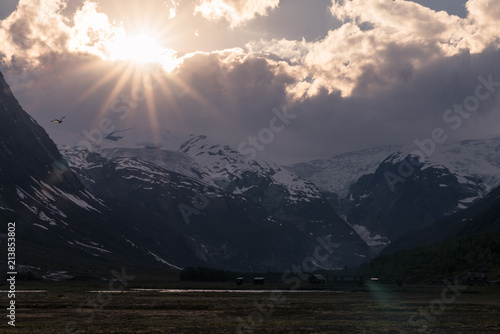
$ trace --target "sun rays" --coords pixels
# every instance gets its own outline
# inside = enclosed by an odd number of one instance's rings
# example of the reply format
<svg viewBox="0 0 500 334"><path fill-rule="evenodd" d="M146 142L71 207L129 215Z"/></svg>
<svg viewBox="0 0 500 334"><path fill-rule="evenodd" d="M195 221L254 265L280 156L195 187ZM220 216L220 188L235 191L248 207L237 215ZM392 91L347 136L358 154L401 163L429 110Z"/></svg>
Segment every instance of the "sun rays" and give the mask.
<svg viewBox="0 0 500 334"><path fill-rule="evenodd" d="M101 119L108 117L117 118L124 125L140 120L147 120L153 136L160 132L159 113L168 106L157 107L156 99L158 94L165 94L168 100L174 103L169 90L172 85L167 77L171 78L170 73L182 62L182 58L177 57L175 51L164 45L168 32L157 25L149 25L143 24L135 31L128 31L120 24L111 23L106 16L98 12L95 5L86 5L75 17L75 23L84 28L73 32L70 47L77 51L90 55L96 56L102 60L94 62L81 72L90 71L99 71L103 75L96 81L90 83L75 102L75 106L83 104L86 100L98 95L104 96L103 102L98 108L93 126L97 126Z"/></svg>
<svg viewBox="0 0 500 334"><path fill-rule="evenodd" d="M80 69L74 69L77 75L83 77L86 72L97 73L102 73L102 76L93 82L87 81L81 86L86 88L81 91L77 99L71 104L69 110L86 110L89 101L103 101L93 107L93 118L86 126L87 133L99 128L104 119L111 119L113 128L120 129L132 126L137 126L147 128L152 141L161 139L161 131L168 128L170 120L182 118L182 111L186 104L199 106L198 110L211 117L219 117L218 112L205 97L174 73L167 72L162 64L154 63L144 63L136 61L117 60L113 61L93 61L89 59L88 64ZM102 143L91 142L92 146L97 146ZM90 78L97 78L93 74Z"/></svg>
<svg viewBox="0 0 500 334"><path fill-rule="evenodd" d="M183 36L183 30L194 28L184 25L169 24L163 16L158 16L158 8L140 3L135 4L132 9L117 3L115 8L87 0L72 13L68 9L64 15L60 6L44 6L49 3L59 4L58 0L49 0L45 2L32 2L22 0L17 10L1 23L0 38L15 28L20 29L16 34L24 37L26 44L43 45L43 50L22 49L20 44L10 43L3 50L12 63L31 58L38 60L27 63L32 70L43 72L51 66L67 69L67 77L55 76L60 90L70 85L76 93L64 104L64 114L68 116L58 132L77 129L78 136L71 139L76 145L87 134L100 127L104 120L110 119L117 130L140 123L154 137L158 137L161 130L170 129L183 120L185 116L225 120L208 92L197 86L198 82L190 82L193 75L198 77L198 70L194 73L186 72L184 61L198 54L176 47L179 54L173 48ZM55 86L53 81L38 81L36 87ZM47 94L40 99L52 104ZM50 36L57 36L57 41L51 41ZM23 29L19 27L22 17Z"/></svg>

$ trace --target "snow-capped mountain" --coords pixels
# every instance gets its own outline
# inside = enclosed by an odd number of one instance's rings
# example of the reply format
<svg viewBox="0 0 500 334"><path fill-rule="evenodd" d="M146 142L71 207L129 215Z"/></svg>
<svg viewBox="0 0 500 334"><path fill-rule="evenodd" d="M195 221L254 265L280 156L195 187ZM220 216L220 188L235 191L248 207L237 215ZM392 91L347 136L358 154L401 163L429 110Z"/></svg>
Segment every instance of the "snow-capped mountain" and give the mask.
<svg viewBox="0 0 500 334"><path fill-rule="evenodd" d="M183 136L162 131L158 141L144 140L132 130L120 133L120 138L105 139L99 146L88 152L87 146L62 146L61 149L70 166L94 195L114 198L144 208L161 217L166 217L192 241L192 246L200 258L212 265L219 264L248 270L265 264L253 261L252 268L244 266L242 259L248 258L255 250L255 244L247 244L248 236L255 235L255 239L265 243L260 245L261 252L266 250L276 258L267 257L266 269L279 268L294 259L298 260L317 246L317 238L329 238L340 245L336 256L322 266L333 268L362 261L368 254L368 248L361 238L335 212L315 185L299 178L291 172L268 160L250 160L228 145L221 145L204 136ZM258 235L266 230L267 235ZM221 235L232 236L221 239ZM242 222L236 226L233 221ZM212 224L211 230L205 228Z"/></svg>
<svg viewBox="0 0 500 334"><path fill-rule="evenodd" d="M337 210L370 245L381 247L405 233L430 224L444 217L469 206L500 184L500 137L487 139L468 140L440 145L429 156L413 155L419 147L397 145L380 147L338 155L329 159L297 164L287 167L301 177L316 184Z"/></svg>
<svg viewBox="0 0 500 334"><path fill-rule="evenodd" d="M196 136L181 145L179 151L188 155L200 165L205 167L205 171L215 185L230 193L242 195L263 206L272 214L282 218L296 221L301 224L308 220L321 219L316 216L312 218L307 211L304 211L304 207L312 206L316 204L325 205L325 199L316 186L299 178L291 172L269 160L261 159L252 160L247 158L227 145L220 145L212 142L205 136ZM342 224L338 218L333 218L336 224Z"/></svg>
<svg viewBox="0 0 500 334"><path fill-rule="evenodd" d="M163 131L157 136L158 140L153 140L138 129L129 129L117 135L113 133L107 136L99 145L95 145L94 149L89 151L85 145L63 145L59 147L72 167L88 170L94 162L93 158L88 159L88 156L96 152L106 158L125 157L134 157L155 164L168 170L182 174L208 184L219 187L231 193L240 194L251 194L256 184L250 184L246 187L242 181L249 173L260 179L268 178L269 186L282 187L286 194L288 201L292 202L313 200L322 198L322 194L316 186L299 178L295 174L271 161L264 159L249 159L228 145L221 144L204 136L184 135ZM263 201L263 197L257 200Z"/></svg>
<svg viewBox="0 0 500 334"><path fill-rule="evenodd" d="M374 173L382 161L393 153L400 152L405 156L418 149L416 145L388 145L336 155L331 158L295 164L286 167L302 178L316 184L321 191L334 193L342 198L348 195L350 186L356 182L363 175ZM483 189L483 195L490 191L500 183L500 157L498 153L500 149L500 137L496 138L469 140L437 145L436 150L426 159L426 163L444 166L464 182L471 178L480 179Z"/></svg>
<svg viewBox="0 0 500 334"><path fill-rule="evenodd" d="M23 110L13 95L8 85L0 73L0 220L6 224L12 221L16 235L16 263L21 273L23 268L36 271L36 275L45 276L57 269L63 269L69 275L92 275L88 267L101 268L101 273L111 265L116 266L159 268L167 269L172 267L160 263L150 252L162 258L174 259L177 263L201 264L180 235L167 223L158 224L159 219L140 209L132 210L116 201L103 200L91 194L73 173L55 145L41 126ZM146 220L139 225L140 217ZM150 242L154 235L154 242Z"/></svg>
<svg viewBox="0 0 500 334"><path fill-rule="evenodd" d="M394 153L382 162L374 173L362 176L350 189L347 219L351 224L363 226L368 230L389 238L393 240L409 232L426 226L465 207L478 199L482 189L474 183L473 179L462 180L445 167L437 164L430 164L426 161L420 161L418 157L410 155L406 156L401 153Z"/></svg>
<svg viewBox="0 0 500 334"><path fill-rule="evenodd" d="M332 158L315 160L308 162L298 163L286 167L290 170L300 176L300 177L313 183L324 193L329 193L334 194L340 198L344 198L348 196L350 186L356 182L361 176L375 172L380 163L391 154L399 151L405 147L402 145L388 145L357 151L349 152L334 156Z"/></svg>
<svg viewBox="0 0 500 334"><path fill-rule="evenodd" d="M324 251L315 264L328 268L336 268L359 263L368 255L368 248L352 229L333 212L316 188L271 164L244 171L234 181L232 174L228 174L227 189L220 186L223 177L215 169L216 161L203 162L199 150L194 157L180 149L195 151L194 136L187 136L178 142L177 151L165 149L150 141L137 141L132 145L119 141L126 138L121 131L106 139L100 149L88 151L87 142L65 148L65 160L45 131L18 104L5 81L0 77L0 220L15 222L20 267L45 277L54 277L54 269L63 269L61 277L102 275L111 268L127 268L127 273L134 273L134 269L157 271L172 270L194 265L206 265L238 270L282 270L309 258L320 245ZM260 191L250 197L237 182L247 182L249 177L258 177ZM290 203L273 213L262 203L275 190L278 203ZM294 221L286 218L294 210L304 211L303 217L297 216ZM171 135L163 144L174 145ZM298 205L305 205L309 210L301 210ZM222 154L219 159L229 158Z"/></svg>
<svg viewBox="0 0 500 334"><path fill-rule="evenodd" d="M106 139L92 151L88 151L86 146L60 146L61 151L73 169L78 170L82 180L88 186L92 188L93 178L85 175L90 171L109 159L120 157L136 158L194 179L211 186L219 188L231 194L242 195L267 208L274 214L285 214L287 207L304 204L319 202L326 200L317 187L310 182L305 181L286 169L269 160L261 159L249 159L228 145L222 145L204 136L174 134L166 131L162 132L158 141L153 141L141 138L140 131L130 130L121 133L120 138Z"/></svg>
<svg viewBox="0 0 500 334"><path fill-rule="evenodd" d="M239 152L226 145L222 145L215 143L209 141L206 136L196 136L181 145L179 151L185 153L191 157L199 164L206 168L214 182L224 188L226 191L244 194L251 193L251 188L258 186L254 184L244 187L240 182L230 185L235 180L243 180L246 173L252 173L259 178L269 178L272 185L280 186L285 188L287 192L287 200L292 202L303 201L308 201L321 198L322 196L319 190L311 182L306 182L298 177L288 170L281 167L275 163L269 160L261 159L258 157L254 160L248 159Z"/></svg>
<svg viewBox="0 0 500 334"><path fill-rule="evenodd" d="M83 186L75 175L70 172L67 164L44 130L26 113L22 109L10 90L2 75L0 75L0 210L15 212L15 207L22 206L26 210L39 218L40 222L34 226L46 231L51 225L67 226L68 213L65 209L70 210L77 207L87 211L99 212L105 207L102 201L90 194ZM70 204L64 208L59 205L62 201Z"/></svg>
<svg viewBox="0 0 500 334"><path fill-rule="evenodd" d="M143 209L159 217L167 224L173 225L186 239L190 247L200 260L207 265L227 268L247 270L287 266L293 257L301 257L306 240L300 240L300 232L283 226L283 222L268 215L265 210L241 196L230 194L218 188L137 158L128 156L108 158L101 157L102 164L93 164L86 172L86 177L95 182L91 187L92 192L101 196L125 202L131 206ZM282 236L294 241L294 243L278 241ZM270 254L263 258L262 253ZM75 169L78 173L84 169Z"/></svg>

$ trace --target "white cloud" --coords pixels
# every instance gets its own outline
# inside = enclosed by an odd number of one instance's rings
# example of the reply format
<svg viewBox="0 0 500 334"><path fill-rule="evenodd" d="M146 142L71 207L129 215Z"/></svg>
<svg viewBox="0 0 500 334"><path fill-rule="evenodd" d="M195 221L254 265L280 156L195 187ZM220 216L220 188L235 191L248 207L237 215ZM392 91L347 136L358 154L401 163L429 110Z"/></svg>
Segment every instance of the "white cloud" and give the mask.
<svg viewBox="0 0 500 334"><path fill-rule="evenodd" d="M60 14L65 4L60 0L41 0L35 1L21 0L16 10L7 18L0 22L0 42L2 46L0 52L3 56L3 63L10 64L14 61L17 66L38 66L41 58L45 57L50 54L83 54L96 55L105 60L123 60L136 58L161 63L166 69L171 70L177 65L178 61L175 57L175 51L157 45L150 35L129 36L123 26L112 23L106 14L99 11L97 3L88 0L76 11L71 20Z"/></svg>
<svg viewBox="0 0 500 334"><path fill-rule="evenodd" d="M92 2L86 2L75 14L72 22L59 13L66 6L62 0L21 0L16 10L8 17L0 23L0 40L2 44L3 61L8 64L14 59L17 63L22 62L28 65L36 66L39 62L40 58L52 53L88 53L100 56L104 58L109 55L111 42L117 37L125 33L123 29L110 23L106 15L97 11L97 4Z"/></svg>
<svg viewBox="0 0 500 334"><path fill-rule="evenodd" d="M343 25L317 41L295 40L264 40L251 42L243 49L237 48L221 51L187 54L174 72L163 75L159 80L162 84L154 93L154 103L141 103L133 113L146 123L151 120L138 115L145 115L154 106L157 123L180 132L201 133L231 137L237 144L269 122L269 111L285 105L302 117L272 142L292 151L298 148L306 153L314 149L317 154L334 147L340 151L348 145L358 148L401 140L411 140L428 135L430 127L441 126L443 111L460 102L476 88L478 76L493 73L495 81L500 81L500 69L498 64L499 10L498 0L470 0L467 5L469 16L462 18L433 10L409 1L376 0L348 0L332 5L332 13L343 20ZM1 52L15 65L22 59L36 65L26 73L35 73L33 85L22 90L23 81L14 86L27 109L40 117L49 110L57 116L76 109L65 124L78 133L102 115L109 113L109 101L123 94L131 94L133 82L118 62L101 62L100 58L109 58L111 44L125 34L122 27L112 23L96 4L88 2L67 20L60 15L61 3L54 0L48 15L42 8L42 1L22 0L16 12L0 23ZM206 17L212 19L226 18L233 27L277 7L278 1L253 1L254 7L244 7L250 1L198 1L213 9ZM483 108L482 115L495 108L496 102L492 99ZM6 73L15 78L16 66L11 66ZM219 12L215 10L218 3L223 5ZM131 115L126 121L137 120ZM490 121L491 130L497 123Z"/></svg>
<svg viewBox="0 0 500 334"><path fill-rule="evenodd" d="M466 5L469 14L467 19L471 24L471 33L473 36L473 41L470 43L473 44L474 48L480 50L493 43L499 44L500 36L500 27L498 23L500 20L500 3L496 0L469 0Z"/></svg>
<svg viewBox="0 0 500 334"><path fill-rule="evenodd" d="M116 41L125 37L126 33L123 28L112 24L109 20L106 14L97 11L97 4L92 2L86 2L81 9L76 12L73 19L74 25L70 30L70 41L68 47L71 52L80 52L98 55L105 59L110 57L112 44Z"/></svg>
<svg viewBox="0 0 500 334"><path fill-rule="evenodd" d="M178 0L168 0L163 3L169 10L169 18L173 18L176 16L178 8L180 4L180 1Z"/></svg>
<svg viewBox="0 0 500 334"><path fill-rule="evenodd" d="M324 89L331 93L339 90L344 97L354 94L373 95L404 83L415 73L434 60L466 53L479 54L489 47L498 48L500 29L497 24L500 13L499 1L491 0L471 0L466 4L470 15L464 19L443 11L437 12L413 2L400 0L353 0L337 1L333 0L331 10L332 14L344 22L340 28L330 31L324 39L314 42L280 40L254 42L249 45L251 51L274 54L303 69L293 71L297 76L297 84L288 88L295 97L314 96Z"/></svg>
<svg viewBox="0 0 500 334"><path fill-rule="evenodd" d="M69 30L64 18L60 15L60 11L64 8L64 2L57 0L20 0L16 11L4 20L0 22L0 40L2 47L0 51L5 57L5 61L9 62L14 55L19 61L23 61L27 64L37 64L39 57L55 50L64 50L68 39Z"/></svg>
<svg viewBox="0 0 500 334"><path fill-rule="evenodd" d="M210 20L219 20L225 18L229 23L231 27L237 26L256 17L258 15L262 16L267 15L268 11L278 7L280 0L200 0L199 5L195 7L195 12Z"/></svg>

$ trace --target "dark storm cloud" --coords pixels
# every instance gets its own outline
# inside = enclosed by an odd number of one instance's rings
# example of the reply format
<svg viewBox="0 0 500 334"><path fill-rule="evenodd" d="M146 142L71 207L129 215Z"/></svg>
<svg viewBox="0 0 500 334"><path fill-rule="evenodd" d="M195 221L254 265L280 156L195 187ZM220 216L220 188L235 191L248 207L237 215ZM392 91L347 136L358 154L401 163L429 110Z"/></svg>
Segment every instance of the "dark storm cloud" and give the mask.
<svg viewBox="0 0 500 334"><path fill-rule="evenodd" d="M244 53L230 52L226 53L198 54L185 60L175 77L189 87L188 93L179 99L179 105L182 110L188 111L193 115L186 125L199 123L196 121L201 115L205 120L196 127L201 131L206 128L207 124L213 123L211 127L216 128L219 121L224 121L226 125L224 132L230 133L234 136L255 129L269 121L268 117L274 108L278 108L286 103L285 85L294 81L289 75L275 73L276 65L270 64L266 59L248 56Z"/></svg>
<svg viewBox="0 0 500 334"><path fill-rule="evenodd" d="M444 112L455 104L462 104L465 98L474 93L480 76L487 78L491 73L494 80L500 82L500 66L496 60L500 54L493 49L478 55L463 54L433 61L424 68L394 85L380 88L375 96L355 96L345 97L324 90L313 96L300 100L287 100L285 88L294 78L280 73L263 58L250 57L242 53L237 57L235 51L224 53L198 54L188 59L175 74L163 74L159 86L154 91L160 127L173 131L204 134L224 139L235 145L257 134L268 125L273 115L272 110L285 108L297 116L262 153L270 155L312 155L333 154L342 151L396 142L409 143L429 137L434 128L442 127L452 139L495 134L498 122L498 101L493 97L484 102L479 110L468 119L455 132L443 119ZM56 116L70 114L64 126L76 133L95 128L101 118L111 118L119 129L137 125L148 126L150 111L147 102L140 102L125 121L119 119L120 114L113 112L111 106L104 103L123 94L130 95L134 88L128 84L113 94L113 90L126 68L112 63L104 64L96 57L82 56L60 56L44 60L44 68L37 73L34 87L24 91L20 89L19 98L23 101L30 100L34 102L23 106L34 113L41 124ZM90 89L102 79L101 73L113 72L117 73L111 80L89 94ZM358 84L363 87L370 78L363 78ZM47 69L62 69L63 76ZM481 133L476 133L476 124L482 124Z"/></svg>
<svg viewBox="0 0 500 334"><path fill-rule="evenodd" d="M443 118L444 113L456 104L463 104L466 98L475 94L481 76L486 79L492 74L493 81L500 83L500 65L497 60L500 55L499 50L489 50L479 55L464 54L434 61L397 84L384 87L374 96L354 96L342 98L338 95L323 92L294 105L292 109L300 115L287 131L287 142L276 148L277 152L287 150L290 156L295 150L313 155L332 154L347 150L394 143L412 144L416 139L422 140L431 136L432 130L436 128L443 128L450 139L481 137L500 134L500 104L498 99L500 95L500 87L496 87L496 92L483 102L476 112L462 122L456 130L451 127L456 123L446 122ZM363 80L372 80L365 78L357 84L364 86Z"/></svg>

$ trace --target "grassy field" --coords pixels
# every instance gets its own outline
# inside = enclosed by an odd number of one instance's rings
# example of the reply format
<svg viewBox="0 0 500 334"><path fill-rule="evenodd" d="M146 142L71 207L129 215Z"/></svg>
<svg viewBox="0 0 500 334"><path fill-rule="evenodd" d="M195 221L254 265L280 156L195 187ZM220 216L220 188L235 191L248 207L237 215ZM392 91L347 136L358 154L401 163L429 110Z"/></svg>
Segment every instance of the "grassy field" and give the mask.
<svg viewBox="0 0 500 334"><path fill-rule="evenodd" d="M325 291L275 292L269 290L258 293L250 292L167 292L150 291L99 292L90 284L74 284L50 285L42 282L28 287L36 289L48 289L44 292L17 292L16 297L16 328L7 325L6 294L2 296L4 313L0 333L38 334L64 333L377 333L500 333L500 288L475 287L454 291L444 287L407 287L376 285L369 285L353 291ZM214 284L202 286L210 289Z"/></svg>

